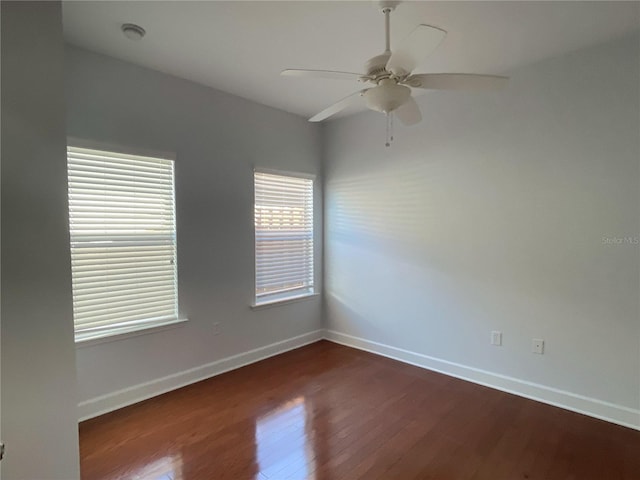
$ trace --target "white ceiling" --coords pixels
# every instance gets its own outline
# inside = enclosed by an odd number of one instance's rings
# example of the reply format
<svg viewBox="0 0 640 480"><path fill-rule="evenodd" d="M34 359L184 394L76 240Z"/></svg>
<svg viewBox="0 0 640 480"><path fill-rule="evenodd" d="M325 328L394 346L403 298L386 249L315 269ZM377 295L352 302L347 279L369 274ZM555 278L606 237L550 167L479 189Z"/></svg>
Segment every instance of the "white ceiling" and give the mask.
<svg viewBox="0 0 640 480"><path fill-rule="evenodd" d="M384 51L384 18L372 1L237 1L215 2L159 1L68 1L63 4L65 40L75 45L210 86L257 102L304 116L311 116L334 102L358 89L358 82L280 77L279 72L286 68L328 69L361 72L365 60ZM467 2L407 2L400 4L392 16L392 48L418 24L425 23L445 29L448 35L438 49L416 70L420 72L504 73L515 67L605 41L640 28L640 2L522 2ZM121 23L135 23L146 29L147 34L141 42L129 41L120 30Z"/></svg>

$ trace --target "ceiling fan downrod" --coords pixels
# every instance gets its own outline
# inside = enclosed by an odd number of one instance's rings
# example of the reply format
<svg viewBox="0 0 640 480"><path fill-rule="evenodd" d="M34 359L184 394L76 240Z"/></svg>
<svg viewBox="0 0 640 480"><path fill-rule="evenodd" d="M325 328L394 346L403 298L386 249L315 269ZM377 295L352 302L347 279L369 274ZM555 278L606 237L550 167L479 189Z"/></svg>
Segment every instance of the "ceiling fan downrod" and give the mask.
<svg viewBox="0 0 640 480"><path fill-rule="evenodd" d="M385 16L385 53L391 53L390 44L390 14L393 8L387 7L381 9Z"/></svg>

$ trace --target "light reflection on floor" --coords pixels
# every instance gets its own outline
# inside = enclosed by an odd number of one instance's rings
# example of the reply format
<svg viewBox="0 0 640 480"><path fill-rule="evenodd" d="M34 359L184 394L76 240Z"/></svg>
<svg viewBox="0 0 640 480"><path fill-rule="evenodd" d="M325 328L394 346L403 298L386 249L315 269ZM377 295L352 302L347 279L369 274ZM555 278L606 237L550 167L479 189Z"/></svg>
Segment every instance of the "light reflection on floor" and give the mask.
<svg viewBox="0 0 640 480"><path fill-rule="evenodd" d="M268 478L285 478L315 480L315 458L312 434L312 430L308 424L307 405L304 397L297 397L271 412L261 417L256 420L255 437L258 463L261 473Z"/></svg>
<svg viewBox="0 0 640 480"><path fill-rule="evenodd" d="M182 480L182 458L179 456L172 455L170 456L166 456L147 464L142 468L134 473L131 479L134 480Z"/></svg>

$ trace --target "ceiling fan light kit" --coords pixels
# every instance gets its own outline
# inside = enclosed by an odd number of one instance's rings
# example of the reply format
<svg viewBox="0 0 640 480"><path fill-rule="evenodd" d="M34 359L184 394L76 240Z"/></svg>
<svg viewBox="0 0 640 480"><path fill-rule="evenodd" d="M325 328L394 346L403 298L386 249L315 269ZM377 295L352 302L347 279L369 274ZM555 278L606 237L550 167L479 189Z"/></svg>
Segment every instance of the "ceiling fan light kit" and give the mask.
<svg viewBox="0 0 640 480"><path fill-rule="evenodd" d="M400 85L391 79L387 78L380 81L377 86L367 90L364 94L365 101L368 108L372 110L388 114L392 112L406 102L411 95L411 89L403 85Z"/></svg>
<svg viewBox="0 0 640 480"><path fill-rule="evenodd" d="M363 101L369 109L387 114L387 147L393 138L391 130L393 125L391 114L395 115L405 125L414 125L422 120L419 108L411 94L412 88L446 90L469 90L484 91L497 90L505 86L508 78L494 75L460 74L412 74L413 70L432 52L437 48L447 34L440 28L422 24L415 28L396 50L391 51L390 38L390 14L400 2L390 1L379 2L380 11L385 15L385 52L366 61L364 68L365 74L322 70L283 70L282 75L286 76L357 80L370 86L344 98L309 119L313 122L322 121L352 105Z"/></svg>

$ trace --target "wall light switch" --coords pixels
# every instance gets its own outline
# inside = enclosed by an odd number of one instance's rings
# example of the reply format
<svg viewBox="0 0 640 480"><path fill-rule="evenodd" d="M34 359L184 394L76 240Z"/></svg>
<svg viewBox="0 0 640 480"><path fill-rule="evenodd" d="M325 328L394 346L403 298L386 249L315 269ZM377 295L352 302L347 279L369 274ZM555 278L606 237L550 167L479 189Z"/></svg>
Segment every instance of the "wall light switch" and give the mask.
<svg viewBox="0 0 640 480"><path fill-rule="evenodd" d="M497 346L501 346L502 344L502 332L498 331L492 331L491 336L491 344Z"/></svg>
<svg viewBox="0 0 640 480"><path fill-rule="evenodd" d="M542 339L533 339L532 342L532 353L541 354L545 353L544 352L544 340Z"/></svg>

